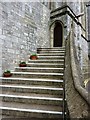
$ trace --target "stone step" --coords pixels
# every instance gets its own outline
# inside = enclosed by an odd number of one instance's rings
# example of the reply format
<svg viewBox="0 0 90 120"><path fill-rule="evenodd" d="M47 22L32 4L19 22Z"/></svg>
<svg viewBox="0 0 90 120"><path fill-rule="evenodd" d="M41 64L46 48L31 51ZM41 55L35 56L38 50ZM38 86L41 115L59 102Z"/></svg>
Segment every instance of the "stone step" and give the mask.
<svg viewBox="0 0 90 120"><path fill-rule="evenodd" d="M37 56L64 56L66 54L64 53L56 53L52 52L54 53L41 53L39 54L38 52Z"/></svg>
<svg viewBox="0 0 90 120"><path fill-rule="evenodd" d="M12 77L17 77L30 78L44 78L55 79L59 79L57 80L62 79L63 79L63 73L43 73L39 72L41 73L37 72L12 72Z"/></svg>
<svg viewBox="0 0 90 120"><path fill-rule="evenodd" d="M65 56L38 56L38 59L42 60L40 59L44 60L42 59L47 60L47 59L51 60L53 59L54 60L59 60L63 59L64 61Z"/></svg>
<svg viewBox="0 0 90 120"><path fill-rule="evenodd" d="M52 64L59 63L64 63L64 59L58 60L54 60L50 59L52 60L46 59L47 60L42 59L41 61L41 59L33 60L29 59L31 60L28 60L28 63L54 63Z"/></svg>
<svg viewBox="0 0 90 120"><path fill-rule="evenodd" d="M19 95L15 94L17 95L7 94L0 94L0 97L2 97L2 101L7 102L13 102L18 103L16 102L20 103L24 103L28 104L26 103L30 104L34 104L47 105L52 105L59 106L59 105L63 106L63 98L57 98L53 97L55 98L51 97L46 97L42 96L44 97L34 96L29 96L31 95L27 96L23 95L22 96L20 95Z"/></svg>
<svg viewBox="0 0 90 120"><path fill-rule="evenodd" d="M46 67L59 68L64 68L64 63L27 63L27 67Z"/></svg>
<svg viewBox="0 0 90 120"><path fill-rule="evenodd" d="M2 116L1 114L0 119L1 120L13 120L11 119L16 120L36 120L41 119L45 120L43 119L52 120L63 120L63 118L53 118L55 119L51 118L41 118L31 117L27 118L29 117L18 117L18 119L15 115L13 118L13 115L7 116L9 115L4 115Z"/></svg>
<svg viewBox="0 0 90 120"><path fill-rule="evenodd" d="M8 77L10 78L1 77L0 80L2 80L2 84L12 84L25 85L39 85L50 86L63 87L63 80L58 80L54 79L56 80L50 79L42 79L38 78L40 79L28 78L14 78Z"/></svg>
<svg viewBox="0 0 90 120"><path fill-rule="evenodd" d="M55 95L51 94L45 94L33 93L29 93L31 92L27 93L23 92L25 93L18 92L8 91L0 91L0 94L15 95L24 96L22 95L27 96L40 97L53 98L63 98L63 94L58 95L54 94Z"/></svg>
<svg viewBox="0 0 90 120"><path fill-rule="evenodd" d="M45 54L43 53L47 54L45 53L50 54L65 54L65 51L64 50L58 51L50 50L52 51L48 50L39 50L38 49L37 54Z"/></svg>
<svg viewBox="0 0 90 120"><path fill-rule="evenodd" d="M33 117L37 119L39 118L48 119L48 118L52 120L62 120L63 118L63 100L64 90L63 85L64 67L65 51L65 47L57 47L53 48L38 48L37 51L38 60L33 60L29 59L27 63L27 67L16 67L14 73L12 70L12 76L8 78L2 77L0 77L0 79L2 82L0 86L0 89L3 91L0 91L0 103L2 99L2 105L0 105L0 110L2 110L3 118L4 116L15 117L22 117L31 118Z"/></svg>
<svg viewBox="0 0 90 120"><path fill-rule="evenodd" d="M37 48L37 50L55 50L53 51L57 50L57 51L61 50L65 50L65 46L63 47L58 47L46 48Z"/></svg>
<svg viewBox="0 0 90 120"><path fill-rule="evenodd" d="M37 54L41 54L46 53L44 54L49 53L53 54L52 53L54 54L55 52L56 54L61 53L59 54L64 53L65 53L65 50L64 49L60 50L51 50L47 49L49 50L43 49L39 50L37 50Z"/></svg>
<svg viewBox="0 0 90 120"><path fill-rule="evenodd" d="M50 86L63 87L63 80L51 80L45 79L47 80L43 79L39 80L41 79L30 79L24 78L26 79L22 78L8 78L4 79L4 77L2 80L2 84L13 84L26 85L39 85Z"/></svg>
<svg viewBox="0 0 90 120"><path fill-rule="evenodd" d="M51 86L41 86L35 85L37 86L33 85L35 86L31 85L18 85L11 84L7 85L0 85L0 89L2 89L2 91L11 92L16 92L27 93L31 93L44 94L56 95L60 95L60 97L63 93L63 88L56 88L55 86L49 87Z"/></svg>
<svg viewBox="0 0 90 120"><path fill-rule="evenodd" d="M12 103L7 102L3 102L3 107L0 107L1 111L2 109L2 114L4 115L13 116L14 118L17 117L26 117L30 118L28 117L32 118L30 117L39 118L46 118L44 119L49 118L56 118L54 119L58 118L60 119L60 117L61 119L63 115L62 108L63 107L57 106L43 105L39 105L29 104L25 105L27 104L18 103L16 104L15 102L15 105L12 101Z"/></svg>
<svg viewBox="0 0 90 120"><path fill-rule="evenodd" d="M37 72L41 73L39 72L44 73L62 73L64 70L64 68L50 68L36 67L16 67L15 70L17 72Z"/></svg>

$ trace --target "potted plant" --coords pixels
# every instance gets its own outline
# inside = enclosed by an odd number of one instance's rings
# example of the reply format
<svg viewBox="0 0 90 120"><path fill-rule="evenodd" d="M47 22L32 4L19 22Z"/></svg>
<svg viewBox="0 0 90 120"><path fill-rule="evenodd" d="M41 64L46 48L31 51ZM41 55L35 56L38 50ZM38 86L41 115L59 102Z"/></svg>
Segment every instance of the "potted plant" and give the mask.
<svg viewBox="0 0 90 120"><path fill-rule="evenodd" d="M37 54L33 53L35 54L31 54L30 57L31 60L35 60L38 59Z"/></svg>
<svg viewBox="0 0 90 120"><path fill-rule="evenodd" d="M12 74L10 70L5 70L3 74L3 77L10 77Z"/></svg>
<svg viewBox="0 0 90 120"><path fill-rule="evenodd" d="M20 67L26 67L27 66L26 62L22 61L20 61L19 66Z"/></svg>

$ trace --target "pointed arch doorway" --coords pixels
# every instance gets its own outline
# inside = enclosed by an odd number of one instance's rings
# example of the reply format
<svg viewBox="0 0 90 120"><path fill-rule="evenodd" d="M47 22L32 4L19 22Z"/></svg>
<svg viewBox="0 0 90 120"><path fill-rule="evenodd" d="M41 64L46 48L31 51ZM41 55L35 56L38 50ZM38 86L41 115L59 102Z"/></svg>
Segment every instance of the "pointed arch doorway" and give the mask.
<svg viewBox="0 0 90 120"><path fill-rule="evenodd" d="M62 47L63 36L63 32L62 25L60 22L56 22L55 24L54 31L54 36L53 43L53 47Z"/></svg>

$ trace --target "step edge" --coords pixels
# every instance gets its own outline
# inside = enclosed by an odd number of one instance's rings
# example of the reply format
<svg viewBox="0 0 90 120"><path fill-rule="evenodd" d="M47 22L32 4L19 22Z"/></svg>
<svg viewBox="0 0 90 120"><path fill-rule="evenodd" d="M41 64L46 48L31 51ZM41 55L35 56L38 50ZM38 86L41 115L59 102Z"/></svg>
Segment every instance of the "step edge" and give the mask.
<svg viewBox="0 0 90 120"><path fill-rule="evenodd" d="M36 62L41 61L57 61L57 62L61 61L59 62L63 61L65 61L61 59L59 60L48 60L50 59L42 60L44 59L40 60L42 59L33 60L29 59L28 61L38 61Z"/></svg>
<svg viewBox="0 0 90 120"><path fill-rule="evenodd" d="M63 91L63 88L55 88L51 87L53 88L47 87L38 87L26 86L22 86L18 85L20 86L12 85L0 85L0 87L4 87L15 88L20 88L25 89L23 88L28 89L36 89L49 90L58 90L59 92L59 90Z"/></svg>
<svg viewBox="0 0 90 120"><path fill-rule="evenodd" d="M50 52L46 51L41 51L39 52L38 50L37 56L40 56L38 55L43 56L57 56L55 55L56 53L58 57L59 56L60 57L61 56L65 56L65 52L61 52L60 55L58 52L58 55L57 52L55 52L51 51L53 52L48 51ZM46 53L46 54L45 55L45 53ZM53 54L52 55L52 53L53 53ZM62 54L61 55L61 53L62 53Z"/></svg>
<svg viewBox="0 0 90 120"><path fill-rule="evenodd" d="M61 67L59 68L52 68L48 67L50 68L46 67L45 68L41 67L37 67L39 68L35 67L15 67L15 69L19 69L17 68L22 69L49 69L53 70L53 69L57 70L61 70L59 69L64 70L63 66L61 69Z"/></svg>
<svg viewBox="0 0 90 120"><path fill-rule="evenodd" d="M48 114L46 113L53 114L58 114L62 115L63 113L64 112L52 111L48 111L42 110L30 109L23 109L17 108L5 107L0 107L0 109L7 110L12 110L17 111L15 110L25 112L30 112L41 113L45 113Z"/></svg>
<svg viewBox="0 0 90 120"><path fill-rule="evenodd" d="M0 97L6 97L15 98L28 99L34 99L41 100L45 100L58 101L63 101L63 98L59 98L47 97L41 97L29 96L24 96L18 95L6 94L0 94Z"/></svg>
<svg viewBox="0 0 90 120"><path fill-rule="evenodd" d="M65 56L37 56L40 58L44 57L49 58L65 58Z"/></svg>
<svg viewBox="0 0 90 120"><path fill-rule="evenodd" d="M30 75L34 74L39 75L61 75L59 76L63 75L62 76L65 74L61 73L45 73L33 72L13 72L13 71L10 73L15 74L26 74Z"/></svg>
<svg viewBox="0 0 90 120"><path fill-rule="evenodd" d="M55 65L64 65L64 63L32 63L27 62L26 64L44 64ZM33 60L31 61L33 62ZM36 59L35 61L37 61Z"/></svg>
<svg viewBox="0 0 90 120"><path fill-rule="evenodd" d="M17 78L11 77L13 78L9 77L11 78L5 77L7 78L3 77L0 77L0 79L3 79L8 80L6 79L10 80L8 79L12 80L10 79L15 80L28 80L32 81L30 80L35 81L39 81L44 82L42 81L51 82L63 82L63 80L51 79L37 79L31 78L33 79L27 78Z"/></svg>

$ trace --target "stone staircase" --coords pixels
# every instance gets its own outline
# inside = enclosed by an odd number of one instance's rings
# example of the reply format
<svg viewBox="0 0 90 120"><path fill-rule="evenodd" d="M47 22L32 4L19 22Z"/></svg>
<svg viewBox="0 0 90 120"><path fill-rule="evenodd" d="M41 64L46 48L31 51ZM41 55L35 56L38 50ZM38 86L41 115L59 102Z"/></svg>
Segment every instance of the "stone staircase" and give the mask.
<svg viewBox="0 0 90 120"><path fill-rule="evenodd" d="M13 74L12 76L8 78L2 77L0 79L2 79L2 84L0 84L0 89L1 87L2 92L0 91L0 99L2 103L0 106L0 110L2 110L2 117L5 118L45 118L49 119L50 118L54 120L58 120L64 119L64 82L63 78L64 74L64 66L65 48L63 47L59 48L38 48L37 52L38 54L38 59L36 60L28 60L27 67L16 67L14 72L11 73Z"/></svg>

